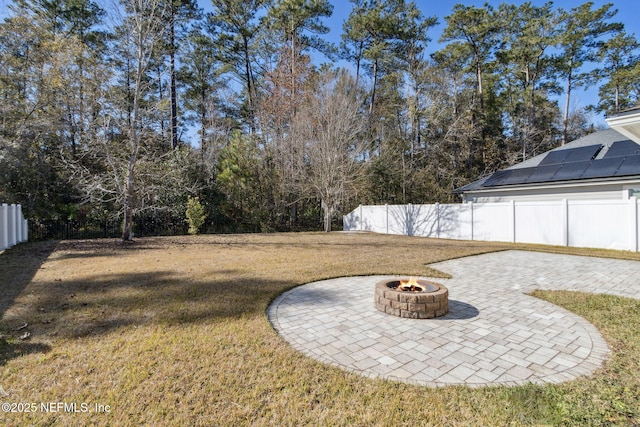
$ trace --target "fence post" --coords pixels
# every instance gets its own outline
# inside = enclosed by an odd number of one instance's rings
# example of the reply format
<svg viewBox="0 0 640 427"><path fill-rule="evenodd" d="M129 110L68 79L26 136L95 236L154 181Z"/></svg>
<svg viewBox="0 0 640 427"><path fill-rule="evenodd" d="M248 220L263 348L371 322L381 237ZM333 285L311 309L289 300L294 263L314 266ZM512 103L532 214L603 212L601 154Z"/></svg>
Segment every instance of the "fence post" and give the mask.
<svg viewBox="0 0 640 427"><path fill-rule="evenodd" d="M470 209L470 217L471 233L470 240L473 241L474 239L474 203L472 200L470 203L469 201Z"/></svg>
<svg viewBox="0 0 640 427"><path fill-rule="evenodd" d="M569 234L570 230L569 223L569 210L568 199L561 199L562 213L562 223L561 227L562 239L562 246L569 246Z"/></svg>
<svg viewBox="0 0 640 427"><path fill-rule="evenodd" d="M515 201L511 199L510 203L511 217L512 226L511 230L512 234L512 242L515 243L516 241L516 216Z"/></svg>
<svg viewBox="0 0 640 427"><path fill-rule="evenodd" d="M630 251L638 252L639 248L638 235L638 225L639 221L638 214L638 205L637 200L638 200L635 196L629 197L630 208L630 212L629 216L630 222Z"/></svg>
<svg viewBox="0 0 640 427"><path fill-rule="evenodd" d="M8 249L8 205L4 202L0 207L0 250Z"/></svg>
<svg viewBox="0 0 640 427"><path fill-rule="evenodd" d="M389 234L389 209L388 204L385 204L385 208L386 222L386 234Z"/></svg>
<svg viewBox="0 0 640 427"><path fill-rule="evenodd" d="M15 219L16 239L16 244L21 243L25 240L23 240L22 225L22 208L20 204L17 204L16 207Z"/></svg>
<svg viewBox="0 0 640 427"><path fill-rule="evenodd" d="M16 209L16 204L10 204L8 210L8 225L7 229L8 237L8 247L13 247L16 243L16 232L15 227L16 223L15 219Z"/></svg>
<svg viewBox="0 0 640 427"><path fill-rule="evenodd" d="M436 202L435 204L436 216L436 238L440 238L440 206L439 202Z"/></svg>

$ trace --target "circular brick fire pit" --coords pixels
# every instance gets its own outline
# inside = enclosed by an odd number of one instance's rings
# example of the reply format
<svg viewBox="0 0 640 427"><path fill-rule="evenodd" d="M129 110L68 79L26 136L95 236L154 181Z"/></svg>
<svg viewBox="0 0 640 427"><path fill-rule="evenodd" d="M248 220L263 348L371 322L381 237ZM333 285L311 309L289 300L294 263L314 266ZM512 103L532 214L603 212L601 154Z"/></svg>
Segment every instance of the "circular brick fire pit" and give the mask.
<svg viewBox="0 0 640 427"><path fill-rule="evenodd" d="M400 317L419 319L427 319L442 316L448 313L448 289L443 285L424 280L406 279L393 279L378 282L375 287L375 306L380 311Z"/></svg>

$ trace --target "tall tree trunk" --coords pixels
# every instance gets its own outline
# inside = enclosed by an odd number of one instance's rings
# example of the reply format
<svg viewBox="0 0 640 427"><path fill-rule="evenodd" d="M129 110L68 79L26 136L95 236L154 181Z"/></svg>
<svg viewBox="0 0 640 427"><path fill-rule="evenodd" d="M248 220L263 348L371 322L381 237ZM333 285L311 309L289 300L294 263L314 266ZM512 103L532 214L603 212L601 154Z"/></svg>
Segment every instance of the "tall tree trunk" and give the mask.
<svg viewBox="0 0 640 427"><path fill-rule="evenodd" d="M128 164L126 180L126 193L124 207L124 217L123 226L122 241L129 241L133 239L132 227L133 223L134 195L135 188L134 181L134 170L135 160L132 156Z"/></svg>
<svg viewBox="0 0 640 427"><path fill-rule="evenodd" d="M253 77L251 69L251 65L249 51L249 42L248 38L243 36L243 42L245 69L245 74L247 94L248 109L251 133L255 133L254 104L255 102L253 94Z"/></svg>
<svg viewBox="0 0 640 427"><path fill-rule="evenodd" d="M322 199L321 204L321 209L324 213L323 224L324 222L323 227L325 232L331 232L331 226L332 210L329 203L327 203L325 199Z"/></svg>
<svg viewBox="0 0 640 427"><path fill-rule="evenodd" d="M139 158L141 138L141 112L142 84L148 63L147 53L147 49L153 49L147 45L144 32L139 25L136 29L136 65L134 86L133 91L132 116L132 121L129 126L128 134L130 154L126 174L125 183L124 218L122 240L129 241L133 239L132 229L135 198L135 168Z"/></svg>
<svg viewBox="0 0 640 427"><path fill-rule="evenodd" d="M535 133L536 125L535 98L535 80L533 80L530 74L529 67L527 67L526 76L525 87L531 86L530 104L528 108L526 120L527 120L526 127L525 126L526 132L523 138L523 148L522 161L526 160L528 155L527 150L527 142L531 134Z"/></svg>
<svg viewBox="0 0 640 427"><path fill-rule="evenodd" d="M163 92L164 88L162 79L163 73L162 66L159 62L156 67L157 80L158 88L158 99L162 105L164 98L164 94ZM162 138L165 138L167 134L165 132L165 118L163 114L160 118L160 126L161 134Z"/></svg>
<svg viewBox="0 0 640 427"><path fill-rule="evenodd" d="M373 111L376 94L377 80L377 72L378 64L377 60L374 60L373 65L373 85L372 89L371 102L369 108L369 114L371 115Z"/></svg>
<svg viewBox="0 0 640 427"><path fill-rule="evenodd" d="M361 65L363 47L364 43L360 42L359 44L358 51L356 59L356 70L355 87L358 88L359 86L360 71Z"/></svg>
<svg viewBox="0 0 640 427"><path fill-rule="evenodd" d="M297 110L297 99L296 94L297 96L296 79L296 73L297 71L295 65L297 57L296 56L296 37L295 32L292 32L291 37L291 56L290 60L291 66L291 83L292 91L291 95L293 104L293 114L295 114Z"/></svg>
<svg viewBox="0 0 640 427"><path fill-rule="evenodd" d="M477 60L476 65L477 82L478 88L477 86L479 100L480 100L481 111L484 117L484 101L483 84L482 75L481 64L479 60Z"/></svg>
<svg viewBox="0 0 640 427"><path fill-rule="evenodd" d="M176 57L175 32L175 12L173 4L171 10L170 37L170 86L171 108L171 145L172 149L176 149L178 145L178 137L177 100L176 77L175 63Z"/></svg>
<svg viewBox="0 0 640 427"><path fill-rule="evenodd" d="M572 83L572 60L569 63L569 70L567 78L566 92L564 113L563 118L563 123L562 138L561 145L565 145L567 143L568 135L569 108L570 99Z"/></svg>
<svg viewBox="0 0 640 427"><path fill-rule="evenodd" d="M207 115L207 108L206 104L207 94L205 90L203 89L200 94L201 109L200 113L201 131L201 137L200 148L203 165L204 163L204 158L206 147L206 133L207 121L206 123Z"/></svg>

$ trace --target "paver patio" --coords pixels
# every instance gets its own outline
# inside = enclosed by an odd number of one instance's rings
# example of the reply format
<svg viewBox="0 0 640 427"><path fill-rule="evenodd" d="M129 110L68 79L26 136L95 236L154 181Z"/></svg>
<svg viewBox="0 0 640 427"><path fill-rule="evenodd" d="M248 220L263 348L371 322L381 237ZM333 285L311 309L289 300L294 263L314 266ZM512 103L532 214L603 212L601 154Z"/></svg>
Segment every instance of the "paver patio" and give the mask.
<svg viewBox="0 0 640 427"><path fill-rule="evenodd" d="M429 386L459 385L482 386L498 384L511 385L527 383L558 383L593 373L608 358L608 347L597 329L583 318L550 303L524 294L535 289L576 290L597 293L607 293L640 299L640 262L521 251L504 251L441 262L430 266L451 275L453 279L432 279L449 287L449 314L433 319L405 319L378 312L373 303L375 282L392 276L345 277L310 283L293 289L277 297L266 311L275 330L297 350L317 360L372 378L376 377Z"/></svg>

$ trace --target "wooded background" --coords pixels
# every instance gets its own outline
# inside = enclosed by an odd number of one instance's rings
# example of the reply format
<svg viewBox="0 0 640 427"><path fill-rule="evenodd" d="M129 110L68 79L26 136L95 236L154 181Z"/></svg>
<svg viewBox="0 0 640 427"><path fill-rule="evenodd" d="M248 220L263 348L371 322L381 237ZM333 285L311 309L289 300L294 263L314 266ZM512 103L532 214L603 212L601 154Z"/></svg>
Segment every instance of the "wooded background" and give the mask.
<svg viewBox="0 0 640 427"><path fill-rule="evenodd" d="M323 36L329 30L322 22L334 9L328 0L212 0L213 13L203 13L194 0L124 0L112 3L83 0L13 0L0 30L0 202L21 204L32 225L51 221L122 222L122 239L130 239L135 225L160 221L183 224L188 199L198 197L207 215L206 231L256 231L330 228L332 221L359 204L455 202L452 190L477 178L597 130L588 120L592 112L611 114L637 105L640 91L639 45L634 35L626 33L611 3L596 9L591 1L568 10L546 5L454 6L447 17L424 17L413 1L351 0L352 10L345 18L341 45L330 44ZM571 108L571 92L586 86L599 87L599 103L585 108ZM429 32L439 19L446 23L437 51L430 48ZM339 61L348 60L348 70L335 67Z"/></svg>

